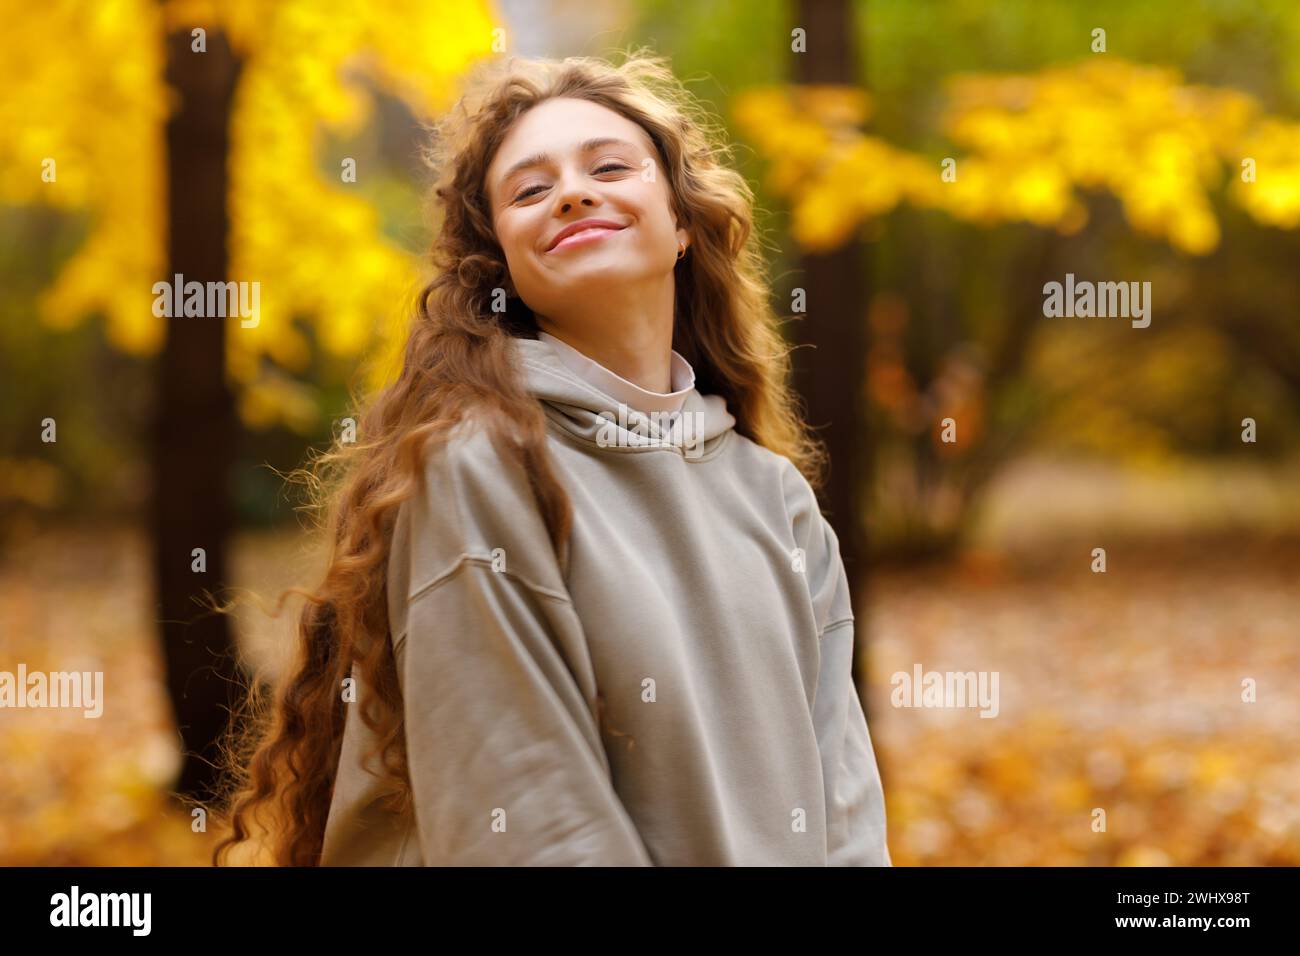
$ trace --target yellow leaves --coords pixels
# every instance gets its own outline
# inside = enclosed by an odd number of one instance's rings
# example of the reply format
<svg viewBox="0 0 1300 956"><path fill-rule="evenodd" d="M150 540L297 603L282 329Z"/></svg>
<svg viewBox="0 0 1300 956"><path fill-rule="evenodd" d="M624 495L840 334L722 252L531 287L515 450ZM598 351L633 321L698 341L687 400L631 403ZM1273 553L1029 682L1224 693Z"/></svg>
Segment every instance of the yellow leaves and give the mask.
<svg viewBox="0 0 1300 956"><path fill-rule="evenodd" d="M826 126L812 120L799 109L799 92L777 87L763 87L746 91L738 95L732 107L735 121L746 129L771 161L768 184L780 194L792 190L823 161L832 144L831 134Z"/></svg>
<svg viewBox="0 0 1300 956"><path fill-rule="evenodd" d="M1075 198L1068 178L1059 167L1040 161L1026 161L1015 163L997 163L978 158L958 160L958 179L951 183L941 183L933 170L927 169L927 181L932 185L926 193L930 206L944 209L958 218L990 225L1008 218L1028 221L1044 227L1055 226L1074 221L1081 215L1086 218L1086 211Z"/></svg>
<svg viewBox="0 0 1300 956"><path fill-rule="evenodd" d="M1018 174L1010 179L1007 188L1007 203L1015 212L1016 216L1039 225L1050 225L1060 220L1072 203L1069 181L1062 171L1046 163L1027 164Z"/></svg>
<svg viewBox="0 0 1300 956"><path fill-rule="evenodd" d="M245 387L239 395L239 412L242 419L252 428L267 428L280 423L301 434L308 435L319 422L320 412L314 389L279 373L267 372Z"/></svg>
<svg viewBox="0 0 1300 956"><path fill-rule="evenodd" d="M1141 845L1126 848L1116 861L1116 865L1128 867L1167 867L1173 865L1169 855L1158 848Z"/></svg>
<svg viewBox="0 0 1300 956"><path fill-rule="evenodd" d="M425 287L421 275L411 274L403 284L393 286L385 298L385 307L378 315L380 326L374 331L379 344L369 354L362 370L364 388L369 391L376 391L395 381L400 373L405 355L405 348L411 323L418 320L415 314L419 301L419 292Z"/></svg>
<svg viewBox="0 0 1300 956"><path fill-rule="evenodd" d="M854 87L809 84L798 87L794 103L797 108L815 122L828 127L860 126L869 119L874 109L871 99L864 89Z"/></svg>
<svg viewBox="0 0 1300 956"><path fill-rule="evenodd" d="M1033 142L1026 143L1023 137L1027 134L1031 137L1043 135L1041 131L1033 129L1023 129L1013 116L1001 109L974 106L965 112L960 112L948 119L948 133L958 142L963 142L975 149L988 154L1002 154L1013 153L1027 145L1033 146Z"/></svg>
<svg viewBox="0 0 1300 956"><path fill-rule="evenodd" d="M1235 754L1225 749L1208 749L1197 754L1193 779L1195 784L1208 790L1232 781L1240 771L1239 764Z"/></svg>
<svg viewBox="0 0 1300 956"><path fill-rule="evenodd" d="M1300 783L1295 767L1293 742L1274 733L1242 744L1243 727L1206 737L1159 734L1143 719L1121 720L1123 703L1115 701L1112 725L1092 732L1062 720L1051 735L1034 732L1023 724L995 727L1001 720L981 722L960 733L950 722L922 729L903 725L914 714L879 706L868 715L885 779L891 854L898 865L1293 865L1300 860L1300 817L1291 805ZM1114 761L1134 767L1134 773L1094 775L1087 757L1101 740ZM1080 705L1078 689L1057 686L1056 693L1064 707ZM1280 793L1250 783L1257 778L1270 780ZM1094 829L1098 810L1104 811L1105 830Z"/></svg>
<svg viewBox="0 0 1300 956"><path fill-rule="evenodd" d="M152 312L154 298L151 289L155 277L162 274L162 253L156 235L149 233L149 222L161 218L161 211L143 195L137 209L141 219L134 222L114 220L112 211L102 212L99 225L62 271L52 286L43 293L40 302L43 318L53 328L70 328L94 310L104 310L107 339L117 348L127 353L140 355L151 354L162 344L164 325Z"/></svg>
<svg viewBox="0 0 1300 956"><path fill-rule="evenodd" d="M1038 779L1036 771L1023 751L1009 748L990 756L985 768L990 789L997 795L1005 799L1017 796L1036 784Z"/></svg>
<svg viewBox="0 0 1300 956"><path fill-rule="evenodd" d="M211 834L192 833L187 815L171 806L165 791L174 785L180 765L179 742L165 689L150 612L147 536L60 531L52 542L46 532L13 541L14 550L0 572L0 619L5 622L6 669L23 660L33 670L103 670L104 707L100 717L88 719L76 708L7 709L0 723L0 865L204 865L211 850Z"/></svg>
<svg viewBox="0 0 1300 956"><path fill-rule="evenodd" d="M1240 699L1239 675L1264 670L1280 685L1290 686L1300 669L1300 655L1286 628L1272 624L1295 617L1300 598L1291 581L1299 551L1176 544L1167 539L1125 547L1125 572L1092 578L1083 547L1074 559L1059 530L1036 552L1020 552L997 577L972 576L962 567L881 570L874 576L867 716L885 784L891 855L898 865L1294 865L1300 861L1300 728L1291 699L1249 705ZM982 720L973 709L890 707L890 675L917 662L929 669L1000 671L1000 716ZM1078 495L1049 472L1010 496ZM1237 597L1217 608L1191 599L1211 588ZM1085 505L1089 534L1099 528L1099 512Z"/></svg>
<svg viewBox="0 0 1300 956"><path fill-rule="evenodd" d="M1105 190L1118 197L1131 227L1190 255L1203 255L1215 249L1222 238L1209 193L1222 185L1225 168L1233 182L1228 194L1260 223L1287 228L1300 227L1300 125L1259 116L1258 104L1243 92L1184 84L1177 70L1132 64L1108 55L1027 75L964 75L953 78L941 127L966 154L955 157L954 177L940 178L940 162L898 149L856 128L871 111L864 93L861 109L811 108L815 98L797 86L784 92L767 88L740 96L734 115L737 124L773 162L769 187L792 200L795 239L805 248L823 250L843 242L866 219L885 214L900 201L943 210L960 219L985 225L1019 220L1068 234L1079 231L1088 221L1081 190ZM1240 163L1245 156L1255 156L1260 173L1256 183L1241 182Z"/></svg>
<svg viewBox="0 0 1300 956"><path fill-rule="evenodd" d="M255 328L231 324L226 358L233 382L248 387L260 380L265 359L292 373L306 370L312 358L312 343L294 323L296 317L317 326L316 339L331 357L353 357L381 344L394 290L409 282L414 259L384 236L373 199L378 172L362 168L354 185L340 181L340 156L321 157L321 131L353 137L371 117L372 87L400 98L421 118L451 105L458 77L475 58L490 54L494 22L486 2L397 0L359 4L337 0L181 0L160 5L148 0L107 0L85 9L73 4L24 4L8 15L0 43L0 130L0 202L48 204L87 215L90 233L41 299L43 319L54 328L69 328L96 311L105 314L109 341L126 352L150 355L162 345L166 324L152 314L152 285L167 271L163 132L172 93L164 83L164 37L168 30L225 30L243 66L231 120L230 279L260 283L262 319ZM273 377L240 404L259 425L282 419L297 428L305 422L304 393ZM843 116L842 96L830 94L818 115ZM42 182L42 161L55 160L56 181ZM270 404L286 403L273 415Z"/></svg>
<svg viewBox="0 0 1300 956"><path fill-rule="evenodd" d="M261 368L258 357L265 354L289 370L301 370L309 357L308 344L292 326L293 316L308 317L327 356L348 357L386 346L381 338L396 291L408 283L416 262L383 235L377 211L364 189L370 170L358 170L358 184L343 183L339 175L339 157L318 161L319 130L349 136L371 113L364 80L403 98L420 115L449 105L456 75L490 48L490 16L481 4L403 4L281 4L246 40L248 46L239 103L232 125L232 274L263 283L263 320L257 329L233 329L227 359L241 379ZM270 424L272 402L284 400L283 419L300 429L307 417L284 382L269 382L244 405L252 424Z"/></svg>
<svg viewBox="0 0 1300 956"><path fill-rule="evenodd" d="M1136 65L1112 58L1046 70L1035 76L1009 79L959 78L953 84L953 104L945 121L950 136L994 164L996 181L1005 187L1004 218L1077 228L1079 215L1073 195L1075 188L1104 188L1120 198L1131 225L1138 231L1163 238L1184 252L1198 255L1211 251L1219 242L1219 229L1205 192L1221 174L1220 146L1237 140L1253 112L1253 103L1241 93L1182 86L1176 71ZM1021 169L1037 170L1027 182Z"/></svg>
<svg viewBox="0 0 1300 956"><path fill-rule="evenodd" d="M1292 229L1300 227L1300 124L1266 119L1241 143L1231 190L1232 196L1256 220L1276 228ZM1242 160L1253 160L1254 182L1248 182L1243 179Z"/></svg>
<svg viewBox="0 0 1300 956"><path fill-rule="evenodd" d="M807 192L796 206L793 214L791 231L795 239L805 248L813 250L832 249L844 243L862 217L854 214L850 206L842 201L832 188L819 188Z"/></svg>
<svg viewBox="0 0 1300 956"><path fill-rule="evenodd" d="M163 61L157 7L146 0L115 0L88 8L62 3L20 4L6 14L5 30L0 35L0 130L0 200L17 204L44 203L64 210L86 210L89 235L41 300L42 317L55 328L68 328L97 310L106 315L110 340L123 350L142 354L158 346L157 322L149 310L149 287L162 270L161 129L167 103L157 78ZM52 160L52 182L44 174Z"/></svg>
<svg viewBox="0 0 1300 956"><path fill-rule="evenodd" d="M1052 805L1059 811L1070 813L1086 813L1090 807L1092 791L1086 780L1078 777L1070 777L1053 781L1049 789Z"/></svg>

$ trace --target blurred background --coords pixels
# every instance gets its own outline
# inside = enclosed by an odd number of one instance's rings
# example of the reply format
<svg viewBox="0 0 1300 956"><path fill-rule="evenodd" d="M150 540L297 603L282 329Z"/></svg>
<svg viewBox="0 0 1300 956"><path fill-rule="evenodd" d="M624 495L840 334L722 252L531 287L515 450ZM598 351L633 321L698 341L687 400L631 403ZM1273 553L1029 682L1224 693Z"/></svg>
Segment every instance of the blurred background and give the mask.
<svg viewBox="0 0 1300 956"><path fill-rule="evenodd" d="M199 591L233 585L273 599L286 585L314 586L320 560L282 476L338 434L350 388L371 388L391 375L431 228L419 125L454 103L459 76L483 56L605 54L643 43L662 54L722 123L757 197L776 309L796 350L797 384L835 462L825 500L854 580L861 690L885 783L891 852L896 865L1297 865L1300 851L1300 5L1193 0L1069 4L904 0L589 0L153 3L0 1L0 670L103 670L107 705L98 720L74 711L0 709L0 864L206 864L211 841L168 794L203 794L236 662L269 677L283 665L295 614L195 618ZM259 324L154 317L152 284L174 274L261 282ZM1151 283L1149 328L1118 318L1046 318L1043 285L1077 280ZM925 671L999 674L999 711L896 706L894 674Z"/></svg>

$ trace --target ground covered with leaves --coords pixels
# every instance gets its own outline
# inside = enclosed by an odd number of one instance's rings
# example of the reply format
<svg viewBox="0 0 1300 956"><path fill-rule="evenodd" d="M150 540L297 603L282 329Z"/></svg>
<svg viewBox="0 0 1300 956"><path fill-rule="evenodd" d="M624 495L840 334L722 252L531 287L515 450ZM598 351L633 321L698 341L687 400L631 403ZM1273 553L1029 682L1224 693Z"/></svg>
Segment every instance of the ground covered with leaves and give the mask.
<svg viewBox="0 0 1300 956"><path fill-rule="evenodd" d="M1116 543L1107 549L1107 572L1093 573L1090 541L1064 542L1021 556L973 555L949 567L879 573L873 581L868 690L869 721L886 783L891 851L897 864L1000 865L1295 865L1300 862L1300 543L1293 541L1185 540ZM918 662L925 672L999 672L997 716L982 718L978 708L894 707L895 673L914 674Z"/></svg>

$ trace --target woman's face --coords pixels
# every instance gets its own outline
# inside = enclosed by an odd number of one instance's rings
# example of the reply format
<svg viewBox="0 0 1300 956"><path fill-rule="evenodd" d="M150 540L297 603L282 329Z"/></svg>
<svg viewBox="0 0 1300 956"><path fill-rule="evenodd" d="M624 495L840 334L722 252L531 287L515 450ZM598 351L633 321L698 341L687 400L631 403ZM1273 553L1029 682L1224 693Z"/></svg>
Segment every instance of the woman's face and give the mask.
<svg viewBox="0 0 1300 956"><path fill-rule="evenodd" d="M680 241L690 245L687 231L678 229L669 205L669 189L653 143L640 125L601 105L572 97L544 101L518 118L490 163L486 181L496 236L505 256L514 290L533 311L549 318L572 310L574 301L588 302L604 288L623 291L657 281L671 283ZM556 237L569 225L587 219L608 220L617 230L594 230L555 246Z"/></svg>

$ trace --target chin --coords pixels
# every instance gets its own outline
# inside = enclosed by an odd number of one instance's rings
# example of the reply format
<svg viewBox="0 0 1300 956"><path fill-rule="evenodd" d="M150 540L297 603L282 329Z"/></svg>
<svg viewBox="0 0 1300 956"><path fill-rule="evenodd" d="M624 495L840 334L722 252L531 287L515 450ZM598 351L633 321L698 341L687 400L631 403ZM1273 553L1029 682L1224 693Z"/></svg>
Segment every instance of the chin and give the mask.
<svg viewBox="0 0 1300 956"><path fill-rule="evenodd" d="M589 283L595 281L615 285L645 278L644 269L630 268L626 261L605 260L600 262L594 255L589 261L565 263L564 275Z"/></svg>

